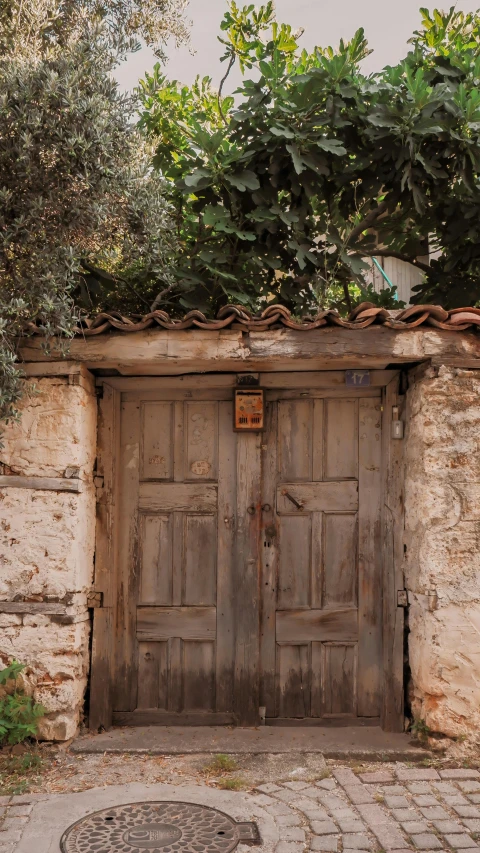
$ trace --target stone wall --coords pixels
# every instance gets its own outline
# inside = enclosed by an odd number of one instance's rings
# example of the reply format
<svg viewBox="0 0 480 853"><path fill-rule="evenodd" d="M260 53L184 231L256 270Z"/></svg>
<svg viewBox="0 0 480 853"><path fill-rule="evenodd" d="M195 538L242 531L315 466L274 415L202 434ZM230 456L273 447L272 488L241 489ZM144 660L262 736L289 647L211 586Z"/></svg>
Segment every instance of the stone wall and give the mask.
<svg viewBox="0 0 480 853"><path fill-rule="evenodd" d="M6 427L0 452L0 473L28 478L37 477L62 478L72 473L80 481L79 493L31 488L0 487L0 661L4 664L14 657L27 665L26 678L34 697L46 707L48 713L41 724L41 736L48 739L67 739L74 735L81 717L88 670L90 626L86 594L92 583L95 527L95 500L93 473L96 449L96 401L92 384L80 373L70 376L42 378L27 382L20 423ZM5 612L17 608L22 612Z"/></svg>
<svg viewBox="0 0 480 853"><path fill-rule="evenodd" d="M432 730L451 736L473 733L480 725L480 372L441 367L431 368L411 384L407 397L406 462L405 496L406 500L406 585L409 591L409 655L412 679L411 693L414 716L425 721Z"/></svg>

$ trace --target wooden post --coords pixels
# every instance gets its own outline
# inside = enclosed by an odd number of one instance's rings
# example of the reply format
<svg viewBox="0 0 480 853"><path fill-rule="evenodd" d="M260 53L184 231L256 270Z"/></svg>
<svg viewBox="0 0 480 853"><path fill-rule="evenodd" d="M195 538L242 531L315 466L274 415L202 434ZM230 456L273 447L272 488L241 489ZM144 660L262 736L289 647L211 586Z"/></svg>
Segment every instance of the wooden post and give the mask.
<svg viewBox="0 0 480 853"><path fill-rule="evenodd" d="M105 384L99 410L97 465L97 474L100 479L103 475L103 487L99 487L97 498L97 518L94 590L103 593L103 606L94 609L90 690L89 728L95 732L100 728L109 728L112 721L112 681L114 642L113 618L116 571L116 550L114 532L114 517L116 505L116 467L119 458L118 447L120 428L120 392Z"/></svg>
<svg viewBox="0 0 480 853"><path fill-rule="evenodd" d="M392 408L398 405L400 419L402 418L405 398L399 394L399 375L386 386L384 395L383 430L383 498L382 502L383 522L383 634L384 656L384 687L383 692L382 727L385 731L400 732L404 730L404 690L403 677L404 611L397 601L397 592L404 589L403 562L404 501L404 439L391 439Z"/></svg>

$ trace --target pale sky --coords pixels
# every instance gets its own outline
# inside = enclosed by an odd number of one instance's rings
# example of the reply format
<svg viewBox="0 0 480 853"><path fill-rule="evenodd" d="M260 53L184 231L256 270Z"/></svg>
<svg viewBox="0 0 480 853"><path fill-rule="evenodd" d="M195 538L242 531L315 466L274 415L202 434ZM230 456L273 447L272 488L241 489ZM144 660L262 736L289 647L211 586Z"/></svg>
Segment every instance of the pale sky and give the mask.
<svg viewBox="0 0 480 853"><path fill-rule="evenodd" d="M363 26L370 46L375 51L365 62L364 71L379 70L387 64L394 64L407 53L407 40L420 23L420 16L418 10L420 6L447 8L454 4L454 0L434 3L423 0L338 0L276 0L277 19L281 22L289 23L296 29L303 26L305 32L300 43L310 50L315 45L337 45L340 38L349 39L358 27ZM173 44L169 46L166 73L170 79L177 79L186 84L191 84L197 74L211 76L217 86L223 73L224 65L217 61L223 49L216 38L219 33L219 24L227 5L227 0L190 0L186 15L192 23L190 52L186 47L176 49ZM150 70L156 60L152 52L145 48L129 58L117 71L116 76L122 89L132 89L146 70ZM457 0L457 9L467 11L478 8L473 0ZM234 76L228 89L234 88L236 82ZM237 0L239 6L243 6L248 0Z"/></svg>

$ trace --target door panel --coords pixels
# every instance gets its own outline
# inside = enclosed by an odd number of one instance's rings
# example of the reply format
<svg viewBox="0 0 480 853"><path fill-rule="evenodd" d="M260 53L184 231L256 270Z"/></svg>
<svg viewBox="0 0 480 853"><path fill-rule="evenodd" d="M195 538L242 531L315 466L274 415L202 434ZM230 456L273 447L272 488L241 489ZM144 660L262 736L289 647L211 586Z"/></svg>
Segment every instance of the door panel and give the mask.
<svg viewBox="0 0 480 853"><path fill-rule="evenodd" d="M298 391L298 398L283 399L283 394L270 391L263 459L262 504L271 510L263 513L261 660L261 700L266 708L267 719L373 717L380 716L381 609L380 518L380 397L330 399L327 392Z"/></svg>
<svg viewBox="0 0 480 853"><path fill-rule="evenodd" d="M294 374L290 391L268 389L265 433L234 433L231 386L213 387L209 398L208 377L198 379L199 389L161 386L157 400L153 389L122 394L118 494L118 587L115 624L114 712L116 722L198 722L256 724L263 704L269 721L298 720L322 721L378 717L380 712L381 657L380 394L373 386L365 397L353 397L302 386L309 378Z"/></svg>

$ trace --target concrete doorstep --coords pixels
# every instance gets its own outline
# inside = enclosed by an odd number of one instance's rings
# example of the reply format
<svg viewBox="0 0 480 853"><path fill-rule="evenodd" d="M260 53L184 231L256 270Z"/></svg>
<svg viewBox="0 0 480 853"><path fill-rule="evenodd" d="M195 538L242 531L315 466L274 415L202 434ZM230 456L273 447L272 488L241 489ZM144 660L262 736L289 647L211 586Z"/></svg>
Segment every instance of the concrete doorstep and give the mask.
<svg viewBox="0 0 480 853"><path fill-rule="evenodd" d="M219 727L171 727L151 726L141 727L115 728L107 732L79 737L73 742L70 748L73 753L144 753L168 755L182 755L208 753L243 754L321 753L325 758L338 759L356 759L394 761L417 761L425 759L429 753L414 743L409 735L385 732L378 727L356 727L334 728L310 727L277 727L241 728Z"/></svg>

